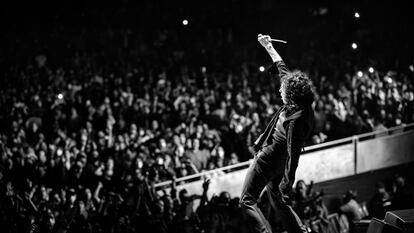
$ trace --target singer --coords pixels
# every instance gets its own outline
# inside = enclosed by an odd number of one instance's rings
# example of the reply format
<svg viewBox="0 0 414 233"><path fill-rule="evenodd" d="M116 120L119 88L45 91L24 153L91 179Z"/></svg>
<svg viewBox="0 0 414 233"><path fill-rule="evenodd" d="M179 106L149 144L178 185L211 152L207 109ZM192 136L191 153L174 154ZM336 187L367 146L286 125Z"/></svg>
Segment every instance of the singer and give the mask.
<svg viewBox="0 0 414 233"><path fill-rule="evenodd" d="M314 99L314 90L312 82L305 73L298 71L290 72L287 68L281 57L272 45L270 36L258 34L258 42L264 47L274 62L268 71L272 74L278 74L281 78L280 94L284 105L275 113L265 130L255 142L254 148L256 152L254 159L247 172L244 183L241 196L240 203L250 222L252 232L272 232L270 225L257 205L257 201L265 188L272 208L281 216L284 226L290 233L307 232L306 228L302 223L297 215L291 207L290 197L301 150L307 137L309 136L313 128L314 120L314 113L311 106Z"/></svg>

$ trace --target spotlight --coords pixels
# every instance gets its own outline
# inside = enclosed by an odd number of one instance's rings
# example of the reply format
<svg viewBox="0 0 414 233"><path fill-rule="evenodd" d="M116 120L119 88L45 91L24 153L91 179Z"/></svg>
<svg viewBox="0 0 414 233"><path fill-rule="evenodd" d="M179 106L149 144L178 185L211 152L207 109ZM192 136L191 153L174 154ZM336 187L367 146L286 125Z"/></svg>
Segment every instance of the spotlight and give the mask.
<svg viewBox="0 0 414 233"><path fill-rule="evenodd" d="M260 72L264 72L265 70L266 69L262 66L260 66L259 69Z"/></svg>
<svg viewBox="0 0 414 233"><path fill-rule="evenodd" d="M355 12L354 15L354 17L358 19L359 17L360 19L360 14L357 12Z"/></svg>
<svg viewBox="0 0 414 233"><path fill-rule="evenodd" d="M361 77L359 78L363 77L363 72L362 71L358 71L357 73L358 77Z"/></svg>
<svg viewBox="0 0 414 233"><path fill-rule="evenodd" d="M185 19L182 21L182 23L185 27L186 26L188 25L189 21Z"/></svg>
<svg viewBox="0 0 414 233"><path fill-rule="evenodd" d="M374 68L373 67L369 67L368 71L371 73L375 72L374 71Z"/></svg>
<svg viewBox="0 0 414 233"><path fill-rule="evenodd" d="M352 43L351 47L353 47L351 48L355 50L359 47L358 46L356 43Z"/></svg>

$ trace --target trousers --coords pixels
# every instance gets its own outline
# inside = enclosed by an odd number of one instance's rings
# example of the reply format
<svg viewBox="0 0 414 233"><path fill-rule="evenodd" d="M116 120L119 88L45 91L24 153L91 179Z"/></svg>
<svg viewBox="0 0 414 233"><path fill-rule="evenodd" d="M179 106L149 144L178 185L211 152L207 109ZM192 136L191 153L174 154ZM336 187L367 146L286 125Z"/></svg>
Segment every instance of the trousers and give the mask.
<svg viewBox="0 0 414 233"><path fill-rule="evenodd" d="M305 227L298 216L292 208L290 201L290 197L295 176L296 169L298 164L299 156L292 158L287 153L276 153L282 151L287 151L283 148L276 148L273 153L267 154L261 150L256 154L254 159L247 172L243 186L240 201L240 205L242 209L247 216L249 223L253 232L268 233L272 232L270 225L262 212L258 207L257 203L263 190L265 189L272 208L279 214L283 224L289 233L300 233L307 232Z"/></svg>

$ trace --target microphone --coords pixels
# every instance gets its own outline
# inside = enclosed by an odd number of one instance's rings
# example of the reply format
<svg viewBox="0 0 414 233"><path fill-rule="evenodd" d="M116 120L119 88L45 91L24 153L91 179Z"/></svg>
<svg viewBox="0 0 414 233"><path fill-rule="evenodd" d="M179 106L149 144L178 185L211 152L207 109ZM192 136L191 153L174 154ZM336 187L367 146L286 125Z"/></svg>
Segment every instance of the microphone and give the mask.
<svg viewBox="0 0 414 233"><path fill-rule="evenodd" d="M286 45L287 41L275 39L269 39L272 41L281 43L285 43Z"/></svg>
<svg viewBox="0 0 414 233"><path fill-rule="evenodd" d="M267 38L268 36L270 41L272 41L281 43L285 43L286 45L287 41L276 39L274 39L270 38L270 36L266 35ZM259 34L258 35L258 39L264 36L265 35Z"/></svg>

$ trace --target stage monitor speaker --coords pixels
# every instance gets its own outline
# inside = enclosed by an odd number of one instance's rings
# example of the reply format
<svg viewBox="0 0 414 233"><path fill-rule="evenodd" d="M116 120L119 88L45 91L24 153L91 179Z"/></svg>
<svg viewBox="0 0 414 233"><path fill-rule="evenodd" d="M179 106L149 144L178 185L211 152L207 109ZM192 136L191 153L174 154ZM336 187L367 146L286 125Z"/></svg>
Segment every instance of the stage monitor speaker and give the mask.
<svg viewBox="0 0 414 233"><path fill-rule="evenodd" d="M370 222L367 233L402 233L402 230L396 227L385 222L385 221L374 218Z"/></svg>
<svg viewBox="0 0 414 233"><path fill-rule="evenodd" d="M401 229L405 233L414 233L414 209L408 209L406 210L405 210L388 211L385 216L384 222L397 227Z"/></svg>

